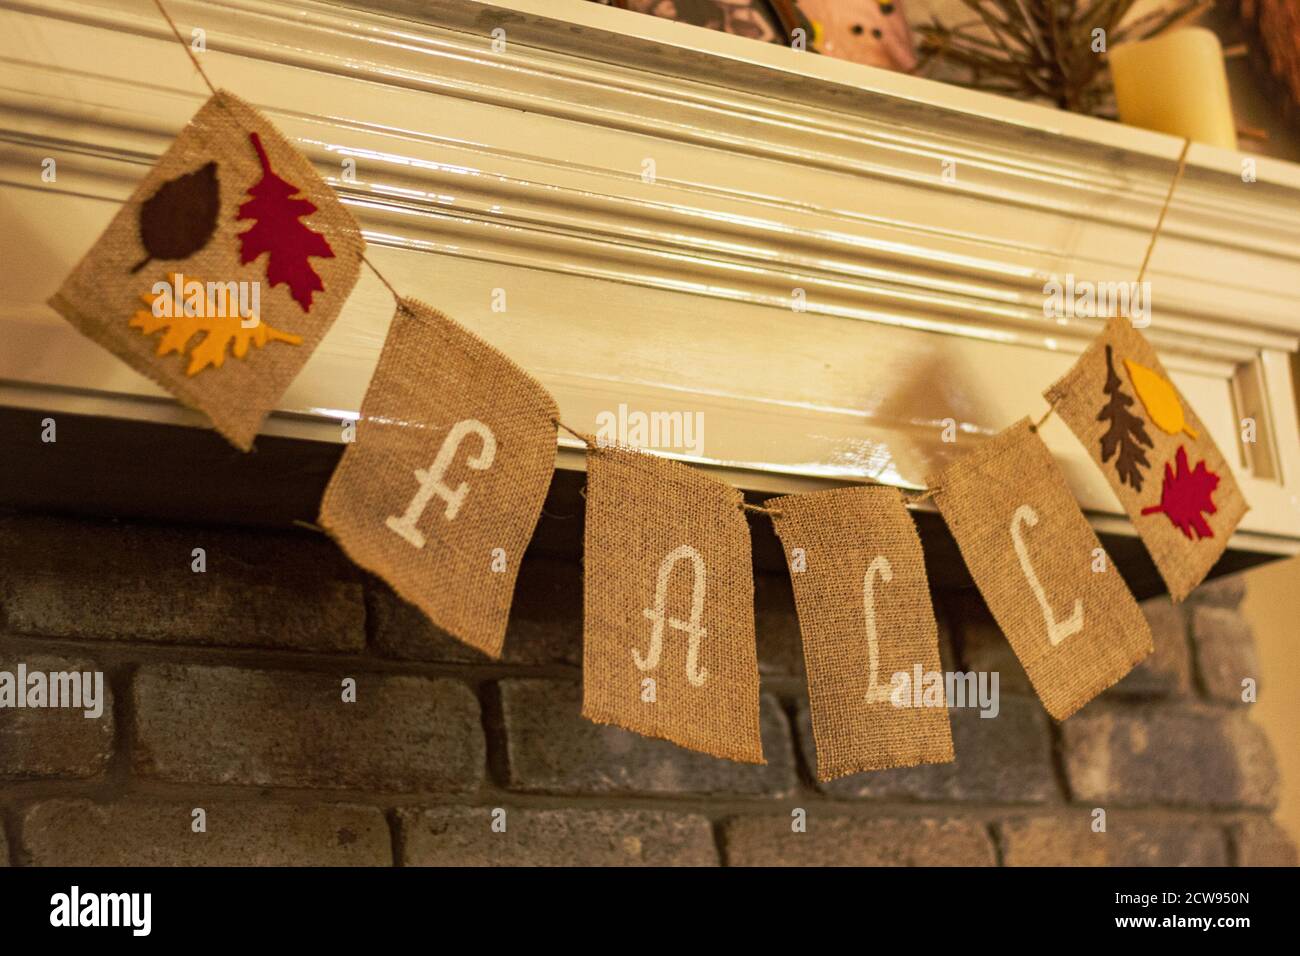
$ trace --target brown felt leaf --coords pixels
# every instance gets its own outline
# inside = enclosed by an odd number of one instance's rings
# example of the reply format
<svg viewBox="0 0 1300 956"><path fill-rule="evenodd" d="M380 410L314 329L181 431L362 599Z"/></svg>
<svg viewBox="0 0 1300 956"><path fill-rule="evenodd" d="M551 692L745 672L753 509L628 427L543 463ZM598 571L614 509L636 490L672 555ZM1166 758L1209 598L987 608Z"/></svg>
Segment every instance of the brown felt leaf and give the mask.
<svg viewBox="0 0 1300 956"><path fill-rule="evenodd" d="M140 239L148 255L130 270L133 275L154 258L173 260L186 258L205 246L214 232L219 208L219 187L216 161L211 161L199 169L166 182L140 207Z"/></svg>
<svg viewBox="0 0 1300 956"><path fill-rule="evenodd" d="M1141 418L1128 410L1135 400L1122 390L1122 381L1114 370L1112 346L1105 347L1107 376L1102 390L1110 397L1097 416L1097 421L1109 421L1109 427L1100 440L1101 459L1104 464L1116 455L1115 468L1120 482L1129 484L1135 491L1141 491L1144 479L1143 467L1149 468L1150 464L1140 444L1152 449L1153 442Z"/></svg>

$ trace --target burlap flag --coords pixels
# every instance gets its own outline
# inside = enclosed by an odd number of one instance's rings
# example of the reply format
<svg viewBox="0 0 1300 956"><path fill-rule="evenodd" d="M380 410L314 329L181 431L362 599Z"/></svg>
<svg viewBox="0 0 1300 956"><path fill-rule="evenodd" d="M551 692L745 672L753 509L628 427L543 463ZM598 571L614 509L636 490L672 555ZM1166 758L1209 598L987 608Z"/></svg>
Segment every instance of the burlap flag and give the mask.
<svg viewBox="0 0 1300 956"><path fill-rule="evenodd" d="M247 451L259 428L333 322L356 281L364 247L357 223L306 159L258 111L223 90L207 101L110 222L108 228L48 302L80 331L208 417L227 440Z"/></svg>
<svg viewBox="0 0 1300 956"><path fill-rule="evenodd" d="M953 748L946 699L926 702L920 694L922 677L941 673L937 628L930 597L920 539L897 488L860 487L781 497L766 502L787 555L803 641L819 779L825 781L856 772L953 761Z"/></svg>
<svg viewBox="0 0 1300 956"><path fill-rule="evenodd" d="M749 532L740 492L680 463L627 449L592 444L588 453L585 543L583 715L594 722L611 724L717 756L752 763L763 763Z"/></svg>
<svg viewBox="0 0 1300 956"><path fill-rule="evenodd" d="M1153 348L1125 317L1114 317L1068 373L1044 393L1047 399L1095 459L1130 517L1175 600L1180 602L1199 584L1227 547L1228 540L1248 508L1227 462L1206 429L1171 382Z"/></svg>
<svg viewBox="0 0 1300 956"><path fill-rule="evenodd" d="M494 658L500 656L520 561L535 529L554 468L557 411L553 398L540 384L501 353L441 313L408 298L398 308L363 404L354 442L348 446L325 492L319 520L355 562L386 580L398 595L421 609L438 627Z"/></svg>
<svg viewBox="0 0 1300 956"><path fill-rule="evenodd" d="M1059 721L1067 717L1121 678L1152 650L1152 637L1145 618L1076 503L1058 466L1026 417L930 479L935 502L953 534L978 589L1023 666L1048 712Z"/></svg>

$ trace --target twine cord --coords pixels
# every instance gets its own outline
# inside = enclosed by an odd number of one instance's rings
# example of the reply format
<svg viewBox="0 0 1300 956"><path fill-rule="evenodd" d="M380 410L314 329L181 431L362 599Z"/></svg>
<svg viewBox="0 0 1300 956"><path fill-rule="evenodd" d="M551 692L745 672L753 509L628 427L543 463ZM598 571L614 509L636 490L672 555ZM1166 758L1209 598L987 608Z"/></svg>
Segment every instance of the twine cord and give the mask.
<svg viewBox="0 0 1300 956"><path fill-rule="evenodd" d="M1049 406L1045 413L1035 422L1030 427L1030 431L1036 433L1051 416L1055 412L1055 407L1054 403L1049 403Z"/></svg>
<svg viewBox="0 0 1300 956"><path fill-rule="evenodd" d="M1165 219L1170 209L1175 191L1184 174L1186 167L1191 144L1191 138L1185 138L1179 157L1175 174L1171 181L1154 229L1150 237L1138 275L1137 282L1140 285L1144 278L1158 239L1161 233Z"/></svg>
<svg viewBox="0 0 1300 956"><path fill-rule="evenodd" d="M591 437L567 425L558 419L552 419L552 423L557 427L567 432L590 448L593 442Z"/></svg>
<svg viewBox="0 0 1300 956"><path fill-rule="evenodd" d="M1185 138L1178 159L1178 164L1145 251L1137 280L1138 285L1143 281L1167 215L1176 189L1184 174L1191 145L1191 138ZM177 25L160 0L152 0L155 6L170 28L175 38L185 51L192 64L213 96L220 99L220 93L209 77L188 43L183 38ZM403 298L396 288L363 253L360 259L392 295L398 310L404 313L408 311ZM903 502L910 505L925 501L942 489L934 487L902 493ZM552 419L554 425L576 438L589 448L594 444L593 438L567 425L558 419ZM743 511L777 517L781 514L780 510L742 502L739 508ZM1029 428L1036 433L1056 409L1050 403L1047 411ZM876 487L897 487L865 478L863 484ZM294 522L318 530L323 530L307 522Z"/></svg>
<svg viewBox="0 0 1300 956"><path fill-rule="evenodd" d="M401 311L406 312L406 307L402 297L393 285L373 263L362 253L362 261L388 290L392 295L397 306Z"/></svg>
<svg viewBox="0 0 1300 956"><path fill-rule="evenodd" d="M154 4L170 28L177 41L185 51L194 67L199 74L210 91L214 96L218 94L218 91L204 70L189 44L183 39L177 25L162 4L161 0L154 0Z"/></svg>

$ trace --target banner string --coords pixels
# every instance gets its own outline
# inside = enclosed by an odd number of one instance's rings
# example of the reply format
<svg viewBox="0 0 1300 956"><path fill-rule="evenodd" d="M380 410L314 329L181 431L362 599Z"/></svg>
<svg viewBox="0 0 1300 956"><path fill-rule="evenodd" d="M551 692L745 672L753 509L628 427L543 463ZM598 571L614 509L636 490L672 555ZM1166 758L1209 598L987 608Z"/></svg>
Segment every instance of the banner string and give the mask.
<svg viewBox="0 0 1300 956"><path fill-rule="evenodd" d="M1148 243L1136 283L1141 284L1144 278L1158 239L1162 230L1165 219L1171 206L1174 193L1185 172L1188 156L1192 142L1190 138L1184 138L1175 174L1170 184L1155 226Z"/></svg>
<svg viewBox="0 0 1300 956"><path fill-rule="evenodd" d="M558 419L552 419L552 423L559 428L567 432L589 447L593 444L591 437L565 424Z"/></svg>
<svg viewBox="0 0 1300 956"><path fill-rule="evenodd" d="M214 96L218 95L218 91L204 70L189 44L186 43L181 35L177 25L162 4L161 0L154 0L154 4L170 28L177 41L182 47L196 70Z"/></svg>
<svg viewBox="0 0 1300 956"><path fill-rule="evenodd" d="M1176 189L1185 172L1191 144L1190 138L1185 138L1178 160L1178 164L1147 246L1137 280L1139 285L1144 278ZM209 77L188 43L183 38L177 25L160 0L152 0L155 6L170 28L175 38L185 51L192 64L213 96L220 102L220 92ZM399 312L407 312L404 299L395 287L369 258L362 254L362 261L391 294ZM916 490L902 493L903 501L909 505L921 502L933 496L940 488L921 488ZM576 438L589 448L595 443L593 438L565 424L557 418L552 423ZM775 517L781 514L780 510L742 502L740 506L741 510ZM1056 410L1050 403L1048 409L1030 428L1036 433ZM878 487L898 487L863 477L862 483ZM305 526L316 527L306 522L295 522Z"/></svg>

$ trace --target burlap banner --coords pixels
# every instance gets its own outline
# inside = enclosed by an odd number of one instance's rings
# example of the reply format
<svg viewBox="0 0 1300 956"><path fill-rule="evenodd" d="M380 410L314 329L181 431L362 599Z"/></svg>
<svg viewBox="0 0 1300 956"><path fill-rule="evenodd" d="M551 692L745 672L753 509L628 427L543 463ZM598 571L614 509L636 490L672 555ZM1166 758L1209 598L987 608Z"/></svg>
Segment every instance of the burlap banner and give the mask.
<svg viewBox="0 0 1300 956"><path fill-rule="evenodd" d="M922 706L911 691L918 673L929 675L941 671L937 629L927 581L921 543L898 489L882 487L860 487L781 497L767 501L790 568L804 648L819 779L824 781L861 771L953 761L953 748L947 705Z"/></svg>
<svg viewBox="0 0 1300 956"><path fill-rule="evenodd" d="M635 451L592 444L588 452L585 543L583 715L594 722L613 724L721 757L763 764L759 717L759 687L753 613L753 583L748 526L739 491L683 464Z"/></svg>
<svg viewBox="0 0 1300 956"><path fill-rule="evenodd" d="M333 322L356 281L364 246L357 223L308 161L255 109L223 90L207 101L115 216L102 235L49 302L80 331L208 417L233 444L247 451L259 427Z"/></svg>
<svg viewBox="0 0 1300 956"><path fill-rule="evenodd" d="M1226 548L1228 540L1248 508L1230 468L1206 428L1173 385L1153 348L1125 317L1111 318L1103 334L1085 351L1070 372L1045 392L1045 396L1095 459L1129 515L1175 600L1181 601L1200 583Z"/></svg>
<svg viewBox="0 0 1300 956"><path fill-rule="evenodd" d="M306 159L253 108L225 91L213 93L49 302L80 331L211 419L222 435L244 450L339 313L356 280L364 249L358 225ZM381 577L445 631L494 658L501 654L519 565L537 523L554 467L558 410L545 388L501 353L429 306L402 298L362 405L360 423L324 495L319 521L356 563ZM583 716L732 760L763 764L749 532L740 492L685 465L639 451L588 445L584 599ZM769 510L787 552L804 643L819 778L954 759L947 708L914 691L942 668L920 539L896 488L861 487L773 499ZM1153 648L1147 622L1077 505L1046 447L1025 418L930 479L932 493L978 586L1050 715L1062 721L1122 677ZM1187 596L1221 555L1247 507L1224 457L1170 380L1153 349L1125 318L1117 318L1046 396L1102 468L1177 600Z"/></svg>
<svg viewBox="0 0 1300 956"><path fill-rule="evenodd" d="M492 657L500 657L520 560L535 529L554 467L557 411L552 397L538 382L494 348L441 313L407 298L393 319L376 371L362 404L360 424L325 493L319 520L355 562L386 580L400 596L419 607L437 626Z"/></svg>
<svg viewBox="0 0 1300 956"><path fill-rule="evenodd" d="M1058 466L1026 417L930 479L935 502L953 534L975 582L1050 714L1062 721L1122 677L1152 650L1152 637L1145 618L1073 498Z"/></svg>

